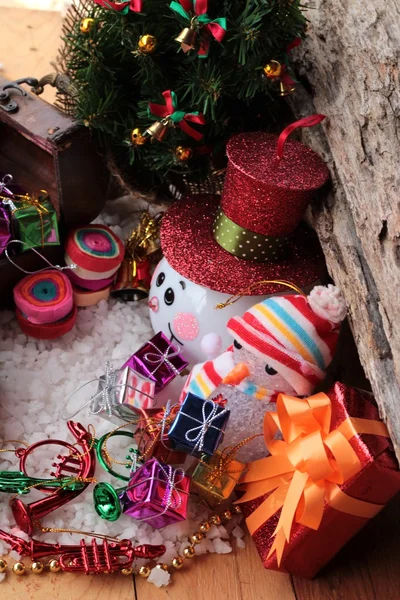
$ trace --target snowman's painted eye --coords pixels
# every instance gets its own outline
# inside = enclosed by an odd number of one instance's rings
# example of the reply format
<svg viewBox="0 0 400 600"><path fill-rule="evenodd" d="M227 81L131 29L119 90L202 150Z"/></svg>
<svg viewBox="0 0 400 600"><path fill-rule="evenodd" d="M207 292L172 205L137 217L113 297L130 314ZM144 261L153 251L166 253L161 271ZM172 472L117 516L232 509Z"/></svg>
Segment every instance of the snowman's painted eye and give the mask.
<svg viewBox="0 0 400 600"><path fill-rule="evenodd" d="M164 295L164 300L165 304L169 306L173 304L175 297L175 296L174 292L172 288L167 288L167 289Z"/></svg>
<svg viewBox="0 0 400 600"><path fill-rule="evenodd" d="M267 374L272 376L273 375L277 374L277 371L271 367L271 366L267 364L265 367L265 370Z"/></svg>
<svg viewBox="0 0 400 600"><path fill-rule="evenodd" d="M236 339L235 339L233 343L235 348L239 350L242 348L242 345L238 343Z"/></svg>
<svg viewBox="0 0 400 600"><path fill-rule="evenodd" d="M156 286L159 287L164 283L165 279L165 274L162 272L160 272L157 278L156 282Z"/></svg>

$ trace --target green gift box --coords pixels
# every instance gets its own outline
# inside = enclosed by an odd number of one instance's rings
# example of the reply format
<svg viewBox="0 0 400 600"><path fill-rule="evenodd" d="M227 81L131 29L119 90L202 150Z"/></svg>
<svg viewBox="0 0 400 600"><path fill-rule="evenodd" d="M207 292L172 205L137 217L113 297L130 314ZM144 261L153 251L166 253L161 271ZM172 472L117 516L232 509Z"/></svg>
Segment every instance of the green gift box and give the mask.
<svg viewBox="0 0 400 600"><path fill-rule="evenodd" d="M42 193L37 196L31 196L27 194L24 196L15 196L12 198L13 204L12 214L14 238L24 242L23 251L33 248L42 248L45 246L51 246L60 245L57 218L56 212L47 194Z"/></svg>

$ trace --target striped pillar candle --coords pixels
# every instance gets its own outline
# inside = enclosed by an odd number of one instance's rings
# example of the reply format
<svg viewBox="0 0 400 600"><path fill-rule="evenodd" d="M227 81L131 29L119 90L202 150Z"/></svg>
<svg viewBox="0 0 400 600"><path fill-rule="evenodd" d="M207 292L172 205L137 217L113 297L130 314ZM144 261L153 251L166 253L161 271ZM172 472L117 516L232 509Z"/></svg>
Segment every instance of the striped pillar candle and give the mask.
<svg viewBox="0 0 400 600"><path fill-rule="evenodd" d="M74 285L73 286L73 296L75 305L79 307L86 307L93 306L97 304L102 300L107 300L110 294L111 289L111 285L99 290L86 290Z"/></svg>
<svg viewBox="0 0 400 600"><path fill-rule="evenodd" d="M64 318L72 311L73 305L73 296L71 283L67 277L61 272L57 270L48 270L42 272L30 274L18 282L14 288L13 292L15 304L31 323L40 325L52 323Z"/></svg>
<svg viewBox="0 0 400 600"><path fill-rule="evenodd" d="M65 272L72 284L72 285L85 290L96 291L101 290L111 285L114 279L114 274L110 277L102 279L87 279L79 277L76 273L76 269L66 269Z"/></svg>
<svg viewBox="0 0 400 600"><path fill-rule="evenodd" d="M20 327L24 334L30 337L42 340L46 340L55 339L69 332L75 325L77 317L77 308L75 305L70 313L62 319L59 320L53 323L41 324L31 323L18 307L16 310L16 316Z"/></svg>
<svg viewBox="0 0 400 600"><path fill-rule="evenodd" d="M65 244L65 261L67 265L75 264L74 275L84 280L95 281L111 278L118 269L124 257L124 246L121 240L107 226L98 224L92 224L87 226L74 229L70 233Z"/></svg>

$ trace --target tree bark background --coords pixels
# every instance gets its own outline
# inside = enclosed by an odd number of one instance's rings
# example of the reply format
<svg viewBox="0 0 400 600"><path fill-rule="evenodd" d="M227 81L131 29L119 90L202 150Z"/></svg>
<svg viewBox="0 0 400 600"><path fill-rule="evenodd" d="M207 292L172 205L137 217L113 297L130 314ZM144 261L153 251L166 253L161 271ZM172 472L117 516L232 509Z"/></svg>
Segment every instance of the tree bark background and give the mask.
<svg viewBox="0 0 400 600"><path fill-rule="evenodd" d="M400 100L399 77L400 35L400 5L397 0L316 0L307 12L310 22L307 41L296 51L295 60L302 85L290 100L295 113L299 117L318 112L328 115L322 126L304 131L303 140L326 159L332 175L332 188L313 204L311 218L321 241L330 274L343 291L349 308L349 316L362 364L376 397L382 416L388 426L400 461L400 191Z"/></svg>

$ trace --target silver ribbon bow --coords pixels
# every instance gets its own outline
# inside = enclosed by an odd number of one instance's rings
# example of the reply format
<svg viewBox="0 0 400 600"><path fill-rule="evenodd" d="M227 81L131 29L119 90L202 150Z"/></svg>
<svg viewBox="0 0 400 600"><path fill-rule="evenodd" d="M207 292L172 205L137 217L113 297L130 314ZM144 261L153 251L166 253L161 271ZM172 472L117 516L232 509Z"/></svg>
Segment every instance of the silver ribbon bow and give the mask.
<svg viewBox="0 0 400 600"><path fill-rule="evenodd" d="M157 351L155 352L147 352L144 356L145 359L149 364L156 365L155 369L149 375L154 375L161 366L165 363L172 372L173 372L176 377L179 373L179 372L170 360L178 356L181 350L180 346L177 344L177 350L174 350L172 346L168 346L167 350L163 353L153 342L149 341L146 343L150 345Z"/></svg>
<svg viewBox="0 0 400 600"><path fill-rule="evenodd" d="M209 429L212 428L220 432L224 431L211 423L230 411L226 408L218 412L219 406L210 400L205 400L202 407L202 415L203 421L201 421L192 416L180 411L181 415L188 417L198 423L199 425L188 430L185 434L185 440L191 443L195 443L193 450L201 452L203 448L205 437ZM208 414L206 414L206 407L211 405L211 408Z"/></svg>

